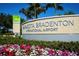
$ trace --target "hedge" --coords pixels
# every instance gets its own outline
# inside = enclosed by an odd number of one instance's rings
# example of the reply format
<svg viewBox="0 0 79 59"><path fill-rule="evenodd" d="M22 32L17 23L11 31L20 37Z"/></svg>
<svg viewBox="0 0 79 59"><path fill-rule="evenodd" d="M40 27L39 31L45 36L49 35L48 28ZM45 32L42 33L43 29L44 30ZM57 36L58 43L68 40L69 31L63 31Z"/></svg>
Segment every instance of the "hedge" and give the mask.
<svg viewBox="0 0 79 59"><path fill-rule="evenodd" d="M22 44L26 44L35 45L40 45L46 47L58 49L67 49L71 51L73 51L71 50L75 51L79 50L79 41L72 42L74 41L69 42L55 41L43 41L29 40L25 40L19 37L5 36L7 37L0 36L0 45L3 44L1 45L6 44L20 44L18 45Z"/></svg>

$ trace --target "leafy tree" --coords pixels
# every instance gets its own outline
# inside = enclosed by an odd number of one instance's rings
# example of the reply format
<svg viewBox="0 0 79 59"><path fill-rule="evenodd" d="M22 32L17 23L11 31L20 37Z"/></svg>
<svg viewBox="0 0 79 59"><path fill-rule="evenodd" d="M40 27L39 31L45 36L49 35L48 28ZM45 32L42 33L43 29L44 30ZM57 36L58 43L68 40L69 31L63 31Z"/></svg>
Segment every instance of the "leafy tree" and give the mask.
<svg viewBox="0 0 79 59"><path fill-rule="evenodd" d="M12 16L8 14L2 13L0 13L0 24L4 26L3 27L2 33L8 32L9 31L7 30L12 28Z"/></svg>
<svg viewBox="0 0 79 59"><path fill-rule="evenodd" d="M8 33L9 33L9 29L13 29L13 20L12 15L3 13L0 13L0 24L3 28L4 29L0 29L1 33L0 34L3 33L1 34ZM21 25L24 21L25 20L21 18ZM1 30L2 30L2 31L1 32Z"/></svg>

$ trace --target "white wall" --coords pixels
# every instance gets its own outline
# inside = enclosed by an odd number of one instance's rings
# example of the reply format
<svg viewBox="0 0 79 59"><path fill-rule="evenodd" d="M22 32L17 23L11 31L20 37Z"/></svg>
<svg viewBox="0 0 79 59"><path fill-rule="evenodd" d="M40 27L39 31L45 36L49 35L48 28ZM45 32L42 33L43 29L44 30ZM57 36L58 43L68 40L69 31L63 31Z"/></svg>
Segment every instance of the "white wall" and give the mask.
<svg viewBox="0 0 79 59"><path fill-rule="evenodd" d="M51 41L79 41L79 35L75 34L77 35L23 35L23 38L27 40L27 39L30 40L38 40Z"/></svg>

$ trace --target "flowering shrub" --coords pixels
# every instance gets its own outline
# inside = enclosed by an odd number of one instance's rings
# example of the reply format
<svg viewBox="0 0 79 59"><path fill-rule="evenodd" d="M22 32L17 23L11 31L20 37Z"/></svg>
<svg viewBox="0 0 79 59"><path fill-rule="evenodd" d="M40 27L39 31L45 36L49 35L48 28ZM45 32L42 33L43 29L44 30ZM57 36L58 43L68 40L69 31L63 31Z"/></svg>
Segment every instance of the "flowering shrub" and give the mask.
<svg viewBox="0 0 79 59"><path fill-rule="evenodd" d="M57 56L55 55L60 56L72 56L79 55L79 41L75 42L71 41L72 42L68 42L54 41L43 41L29 40L25 40L21 38L8 36L6 37L0 36L0 55L1 55L5 56L3 55L10 56L23 56L27 55L28 56L33 56L31 55L36 56L41 56L39 55L49 56Z"/></svg>
<svg viewBox="0 0 79 59"><path fill-rule="evenodd" d="M23 45L13 44L3 44L5 45L0 45L0 56L78 56L79 53L76 51L70 51L65 49L63 50L53 49L55 48L42 47L40 45L34 46L36 45L32 45L32 46L28 44L29 45L21 44Z"/></svg>

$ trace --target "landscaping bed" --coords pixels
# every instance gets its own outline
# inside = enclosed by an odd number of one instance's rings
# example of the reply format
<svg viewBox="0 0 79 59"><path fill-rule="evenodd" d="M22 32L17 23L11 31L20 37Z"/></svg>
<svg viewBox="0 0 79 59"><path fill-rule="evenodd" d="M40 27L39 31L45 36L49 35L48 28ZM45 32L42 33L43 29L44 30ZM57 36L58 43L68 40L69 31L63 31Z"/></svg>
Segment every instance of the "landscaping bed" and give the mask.
<svg viewBox="0 0 79 59"><path fill-rule="evenodd" d="M7 37L0 36L0 55L5 56L78 56L79 54L79 41L73 42L74 41L69 42L55 41L43 41L29 40L25 40L19 37L5 36Z"/></svg>

